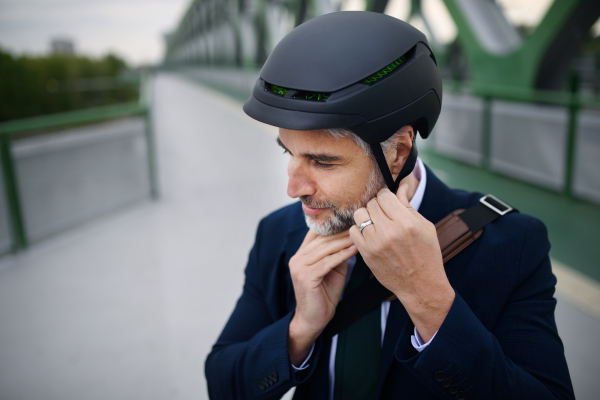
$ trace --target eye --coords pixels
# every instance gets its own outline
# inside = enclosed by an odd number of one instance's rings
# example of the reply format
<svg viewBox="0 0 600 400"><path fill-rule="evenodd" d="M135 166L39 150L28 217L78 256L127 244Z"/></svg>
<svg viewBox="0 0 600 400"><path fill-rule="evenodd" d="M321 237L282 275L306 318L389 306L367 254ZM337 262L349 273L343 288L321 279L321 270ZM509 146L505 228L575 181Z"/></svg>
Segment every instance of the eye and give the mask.
<svg viewBox="0 0 600 400"><path fill-rule="evenodd" d="M335 164L329 164L318 162L320 161L313 160L315 166L319 168L326 169L327 169L331 168L335 166Z"/></svg>
<svg viewBox="0 0 600 400"><path fill-rule="evenodd" d="M284 149L283 154L290 154L290 155L292 154L288 151L290 150Z"/></svg>

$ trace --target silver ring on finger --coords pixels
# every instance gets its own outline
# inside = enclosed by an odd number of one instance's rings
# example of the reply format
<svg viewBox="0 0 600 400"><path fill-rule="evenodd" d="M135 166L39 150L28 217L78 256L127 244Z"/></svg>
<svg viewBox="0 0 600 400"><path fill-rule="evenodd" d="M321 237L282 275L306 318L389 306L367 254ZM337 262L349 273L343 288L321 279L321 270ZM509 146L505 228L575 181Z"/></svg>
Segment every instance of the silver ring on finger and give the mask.
<svg viewBox="0 0 600 400"><path fill-rule="evenodd" d="M360 225L359 228L359 232L362 233L362 230L366 227L373 224L373 223L370 219Z"/></svg>

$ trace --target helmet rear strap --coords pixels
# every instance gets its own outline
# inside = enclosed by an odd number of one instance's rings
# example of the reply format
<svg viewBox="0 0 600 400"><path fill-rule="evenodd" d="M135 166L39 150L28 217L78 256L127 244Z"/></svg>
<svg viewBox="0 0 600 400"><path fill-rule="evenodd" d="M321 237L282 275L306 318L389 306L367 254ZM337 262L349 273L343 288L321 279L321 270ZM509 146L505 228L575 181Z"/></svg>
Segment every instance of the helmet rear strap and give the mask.
<svg viewBox="0 0 600 400"><path fill-rule="evenodd" d="M416 144L416 133L413 138L412 148L400 172L395 181L394 180L391 172L387 164L383 150L380 143L370 144L371 148L389 190L396 194L401 180L403 179L411 173L415 166L418 154L418 150Z"/></svg>

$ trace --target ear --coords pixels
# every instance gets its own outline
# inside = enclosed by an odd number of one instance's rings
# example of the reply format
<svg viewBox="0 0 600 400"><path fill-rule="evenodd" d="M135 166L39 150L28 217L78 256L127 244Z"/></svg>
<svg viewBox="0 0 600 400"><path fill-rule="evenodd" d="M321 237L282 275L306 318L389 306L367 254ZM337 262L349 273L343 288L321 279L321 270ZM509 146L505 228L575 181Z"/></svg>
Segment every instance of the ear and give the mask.
<svg viewBox="0 0 600 400"><path fill-rule="evenodd" d="M413 143L412 141L415 133L413 129L410 125L406 125L397 133L400 133L400 137L396 144L394 151L390 151L387 157L387 161L394 179L395 179L401 171L412 148Z"/></svg>

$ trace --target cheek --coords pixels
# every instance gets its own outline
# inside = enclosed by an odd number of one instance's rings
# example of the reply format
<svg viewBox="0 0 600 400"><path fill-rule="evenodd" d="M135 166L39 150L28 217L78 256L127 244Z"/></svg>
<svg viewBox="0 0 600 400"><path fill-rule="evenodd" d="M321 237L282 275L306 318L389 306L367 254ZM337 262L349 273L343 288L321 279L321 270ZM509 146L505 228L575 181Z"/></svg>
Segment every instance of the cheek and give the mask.
<svg viewBox="0 0 600 400"><path fill-rule="evenodd" d="M320 191L326 199L340 206L348 206L356 204L362 197L366 189L367 184L371 173L365 175L360 171L350 170L327 171L324 173L320 173L319 186Z"/></svg>

